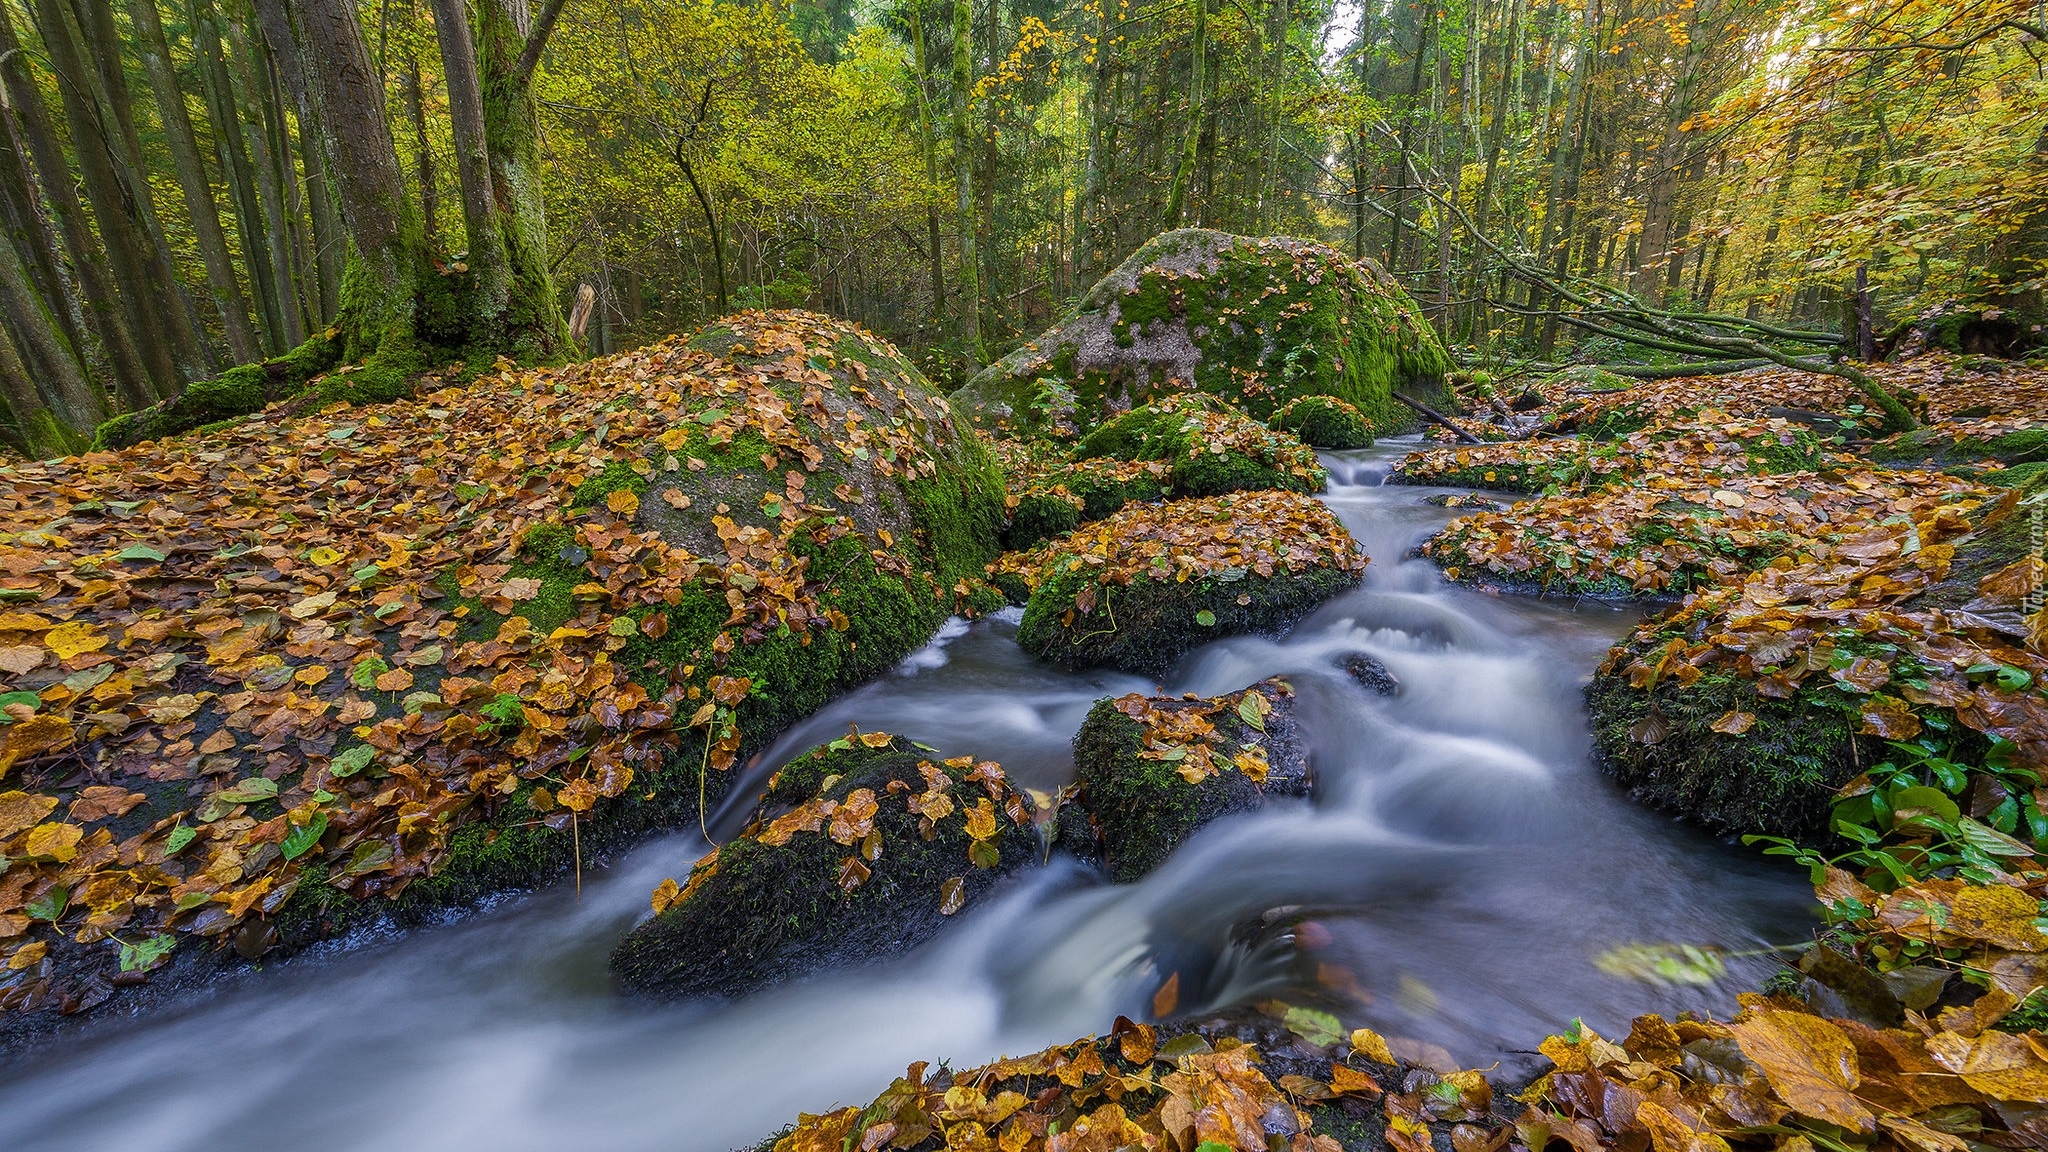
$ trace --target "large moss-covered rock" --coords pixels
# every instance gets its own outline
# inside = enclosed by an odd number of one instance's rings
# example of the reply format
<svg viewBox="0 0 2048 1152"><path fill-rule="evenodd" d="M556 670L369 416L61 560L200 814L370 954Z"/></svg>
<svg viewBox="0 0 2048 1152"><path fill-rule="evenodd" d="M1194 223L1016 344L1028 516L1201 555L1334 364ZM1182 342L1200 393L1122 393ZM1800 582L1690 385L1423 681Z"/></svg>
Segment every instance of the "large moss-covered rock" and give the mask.
<svg viewBox="0 0 2048 1152"><path fill-rule="evenodd" d="M1360 582L1367 560L1339 521L1317 500L1286 491L1264 491L1132 507L1025 554L1007 553L993 571L1008 594L1029 596L1016 639L1026 651L1065 667L1110 666L1142 674L1162 675L1189 651L1212 640L1245 632L1279 632L1325 599Z"/></svg>
<svg viewBox="0 0 2048 1152"><path fill-rule="evenodd" d="M611 956L612 970L627 989L667 997L734 996L831 967L846 967L894 956L931 937L949 917L985 896L1002 876L1043 859L1027 799L1007 783L998 764L963 758L937 762L906 741L872 733L813 750L778 771L758 818L741 835L699 862L679 891L670 881L656 892L659 914L624 937Z"/></svg>
<svg viewBox="0 0 2048 1152"><path fill-rule="evenodd" d="M655 828L683 824L728 790L732 765L794 721L920 647L951 612L972 610L1003 519L1001 476L988 452L896 350L853 325L806 313L747 313L681 340L553 371L505 371L475 385L369 407L343 405L4 472L0 517L0 690L17 716L0 733L12 818L0 822L0 855L14 862L0 896L0 953L8 1002L81 1003L65 972L97 964L100 996L124 941L193 934L253 955L341 930L364 915L411 914L546 880ZM50 924L16 914L57 891L96 893ZM72 839L77 852L29 853L24 837Z"/></svg>
<svg viewBox="0 0 2048 1152"><path fill-rule="evenodd" d="M1313 451L1291 434L1269 429L1203 394L1180 394L1159 400L1115 417L1083 438L1073 454L1079 459L1106 457L1130 461L1160 461L1169 464L1169 482L1175 496L1200 497L1245 490L1276 489L1305 493L1322 491L1327 478Z"/></svg>
<svg viewBox="0 0 2048 1152"><path fill-rule="evenodd" d="M1201 826L1227 815L1260 807L1269 796L1306 796L1312 789L1305 748L1296 729L1292 688L1277 678L1215 699L1150 698L1136 694L1096 703L1074 739L1076 769L1098 848L1113 880L1130 883L1154 869Z"/></svg>
<svg viewBox="0 0 2048 1152"><path fill-rule="evenodd" d="M1405 291L1383 269L1313 241L1283 237L1253 239L1202 229L1183 229L1156 236L1090 290L1076 314L976 375L955 397L979 427L1072 435L1083 434L1106 418L1167 393L1197 389L1220 397L1259 419L1294 397L1326 394L1353 404L1379 429L1410 427L1412 416L1391 397L1396 388L1441 404L1441 379L1452 365L1444 347Z"/></svg>

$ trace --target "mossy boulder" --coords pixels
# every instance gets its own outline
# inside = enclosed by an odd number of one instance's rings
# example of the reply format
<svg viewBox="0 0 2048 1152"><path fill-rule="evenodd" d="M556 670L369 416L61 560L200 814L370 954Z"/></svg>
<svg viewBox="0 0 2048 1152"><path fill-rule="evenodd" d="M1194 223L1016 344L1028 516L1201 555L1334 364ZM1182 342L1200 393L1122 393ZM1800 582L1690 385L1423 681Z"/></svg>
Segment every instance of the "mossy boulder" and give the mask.
<svg viewBox="0 0 2048 1152"><path fill-rule="evenodd" d="M1168 480L1174 495L1187 497L1213 496L1241 490L1276 489L1305 493L1322 491L1327 478L1313 451L1291 434L1273 431L1203 394L1184 394L1168 397L1115 417L1083 438L1073 453L1077 459L1108 457L1130 461L1160 461L1169 464Z"/></svg>
<svg viewBox="0 0 2048 1152"><path fill-rule="evenodd" d="M992 570L1001 587L1029 595L1016 640L1027 652L1065 667L1110 666L1141 674L1162 675L1190 650L1217 638L1249 632L1278 633L1328 597L1359 584L1367 561L1347 531L1322 503L1295 493L1274 490L1132 507L1025 554L1008 554Z"/></svg>
<svg viewBox="0 0 2048 1152"><path fill-rule="evenodd" d="M1835 792L1858 773L1857 764L1883 757L1882 743L1856 736L1856 715L1825 696L1775 699L1758 695L1754 683L1730 676L1704 677L1686 686L1673 680L1650 691L1635 689L1622 674L1597 675L1586 691L1599 764L1618 783L1651 807L1674 812L1720 835L1765 834L1809 840L1824 833ZM1753 716L1753 725L1738 735L1714 730L1729 714Z"/></svg>
<svg viewBox="0 0 2048 1152"><path fill-rule="evenodd" d="M984 898L1003 876L1043 859L1028 800L1008 784L999 766L965 757L939 762L906 741L872 733L816 749L780 769L757 818L740 836L701 860L678 891L671 882L656 893L660 913L628 934L613 951L610 968L628 990L664 997L735 996L826 969L853 966L895 956L933 936L950 916Z"/></svg>
<svg viewBox="0 0 2048 1152"><path fill-rule="evenodd" d="M1350 403L1378 428L1405 428L1414 421L1391 396L1399 388L1427 402L1444 403L1442 379L1452 366L1446 350L1411 298L1383 269L1314 241L1285 237L1253 239L1199 228L1162 233L1142 247L1083 296L1076 314L976 375L955 397L979 427L1072 436L1084 433L1108 417L1169 393L1196 390L1218 396L1258 419L1298 396L1331 395Z"/></svg>
<svg viewBox="0 0 2048 1152"><path fill-rule="evenodd" d="M1308 796L1312 786L1305 746L1297 729L1292 688L1276 678L1235 693L1208 699L1155 698L1135 694L1096 703L1074 739L1076 770L1098 850L1111 877L1119 883L1137 880L1157 867L1198 828L1224 816L1258 808L1271 796Z"/></svg>
<svg viewBox="0 0 2048 1152"><path fill-rule="evenodd" d="M370 406L342 405L6 471L0 546L9 611L0 614L1 692L30 716L7 727L8 784L34 812L79 811L79 853L31 861L0 825L0 854L16 861L0 903L0 956L43 943L56 973L84 952L110 976L120 941L193 934L255 956L276 941L292 947L386 912L408 916L547 880L656 828L683 825L730 788L731 767L793 722L922 646L948 615L1001 605L980 582L1003 522L1003 481L989 453L894 349L852 325L806 313L748 313L699 335L558 370L505 370L478 384ZM176 900L114 900L104 915L77 901L58 924L16 918L20 903L51 891L117 891L139 858ZM8 970L54 1007L73 993L33 964Z"/></svg>
<svg viewBox="0 0 2048 1152"><path fill-rule="evenodd" d="M1608 773L1643 799L1721 833L1781 835L1810 843L1825 842L1838 789L1920 741L1960 763L1979 763L1995 740L2007 742L2001 756L2031 773L2048 766L2048 699L2035 688L2048 673L2048 662L2024 648L2032 626L2025 612L2027 590L2038 580L2028 499L2048 500L2048 479L1991 498L1921 510L1918 520L1886 515L1834 540L1821 556L1778 564L1696 598L1667 618L1647 622L1603 664L1586 691L1598 758Z"/></svg>
<svg viewBox="0 0 2048 1152"><path fill-rule="evenodd" d="M1327 396L1303 396L1289 401L1273 412L1267 423L1273 429L1295 433L1304 443L1319 449L1348 450L1369 447L1374 441L1373 425L1355 406L1343 400Z"/></svg>

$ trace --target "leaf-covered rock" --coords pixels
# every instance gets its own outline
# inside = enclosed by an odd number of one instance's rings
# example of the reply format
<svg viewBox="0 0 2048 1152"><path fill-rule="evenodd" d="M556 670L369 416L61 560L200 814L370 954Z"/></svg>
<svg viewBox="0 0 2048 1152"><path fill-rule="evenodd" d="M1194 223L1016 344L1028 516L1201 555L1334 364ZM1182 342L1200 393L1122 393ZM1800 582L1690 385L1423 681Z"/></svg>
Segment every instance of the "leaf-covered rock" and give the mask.
<svg viewBox="0 0 2048 1152"><path fill-rule="evenodd" d="M1271 430L1203 394L1181 394L1156 401L1113 418L1083 438L1073 453L1077 461L1105 457L1128 461L1157 461L1169 464L1168 479L1173 495L1184 497L1214 496L1241 490L1276 489L1306 493L1322 491L1328 480L1313 451L1291 434Z"/></svg>
<svg viewBox="0 0 2048 1152"><path fill-rule="evenodd" d="M1360 582L1367 559L1335 516L1320 502L1292 492L1263 491L1131 507L1024 553L1007 553L991 570L997 585L1029 596L1016 639L1026 651L1065 667L1111 666L1143 674L1162 675L1187 652L1214 639L1249 632L1275 632L1288 626L1323 600Z"/></svg>
<svg viewBox="0 0 2048 1152"><path fill-rule="evenodd" d="M1096 703L1073 741L1077 776L1102 859L1114 881L1132 882L1154 869L1200 827L1226 815L1258 808L1271 796L1307 796L1312 788L1305 747L1297 729L1292 688L1276 678L1221 697L1192 700L1131 695Z"/></svg>
<svg viewBox="0 0 2048 1152"><path fill-rule="evenodd" d="M1344 399L1380 428L1409 427L1411 416L1391 398L1397 388L1425 400L1441 397L1441 380L1452 364L1441 342L1403 289L1379 267L1313 241L1284 237L1253 239L1202 229L1180 229L1153 238L1089 291L1076 314L977 375L955 398L980 428L1072 436L1084 433L1108 417L1169 393L1193 389L1211 394L1260 419L1295 396L1326 395Z"/></svg>
<svg viewBox="0 0 2048 1152"><path fill-rule="evenodd" d="M396 403L250 420L208 433L0 472L0 770L17 801L0 809L48 815L0 831L0 947L23 962L0 972L0 1007L76 1004L59 952L85 953L110 971L120 945L162 930L233 941L247 955L335 930L367 911L410 911L540 881L652 827L679 824L727 789L725 770L746 750L917 648L952 611L970 609L1002 519L1002 481L990 455L894 349L851 325L807 313L743 313L701 335L558 370L515 371Z"/></svg>
<svg viewBox="0 0 2048 1152"><path fill-rule="evenodd" d="M969 757L937 761L908 742L872 732L842 739L801 756L779 771L757 819L735 839L700 860L679 890L670 880L655 892L656 917L628 933L612 954L611 969L628 989L664 997L733 996L822 970L896 956L934 935L946 920L985 895L1001 877L1042 859L1029 800L1009 784L998 764Z"/></svg>
<svg viewBox="0 0 2048 1152"><path fill-rule="evenodd" d="M1746 580L1692 597L1672 616L1647 622L1606 661L1588 691L1597 747L1608 771L1643 797L1721 831L1812 837L1825 831L1844 789L1925 739L1929 748L1996 758L2020 780L2048 776L2048 661L2042 654L2048 619L2035 600L2048 567L2031 549L2029 504L2045 487L2038 482L1998 498L1933 504L1862 519L1840 537L1769 566ZM1970 807L1951 816L1985 817L2030 841L2048 832L2040 800L1991 776L1977 789L1973 772L1953 783Z"/></svg>
<svg viewBox="0 0 2048 1152"><path fill-rule="evenodd" d="M1318 395L1298 397L1283 404L1268 418L1267 423L1273 429L1293 432L1306 444L1319 449L1346 450L1368 447L1375 441L1373 424L1351 403L1335 397Z"/></svg>

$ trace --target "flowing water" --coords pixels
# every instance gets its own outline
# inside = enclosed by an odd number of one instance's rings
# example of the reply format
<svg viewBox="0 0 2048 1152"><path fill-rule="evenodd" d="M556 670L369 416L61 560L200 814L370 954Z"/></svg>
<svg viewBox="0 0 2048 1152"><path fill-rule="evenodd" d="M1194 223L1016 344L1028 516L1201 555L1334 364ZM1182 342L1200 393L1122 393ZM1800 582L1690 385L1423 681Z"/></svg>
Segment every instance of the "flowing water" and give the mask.
<svg viewBox="0 0 2048 1152"><path fill-rule="evenodd" d="M1453 587L1406 551L1456 513L1422 503L1434 489L1380 486L1388 465L1412 444L1332 455L1329 502L1374 559L1364 587L1327 604L1281 639L1229 638L1195 652L1163 687L1216 695L1277 674L1294 683L1320 793L1209 826L1144 882L1119 887L1062 858L1011 883L913 955L726 1004L654 1005L615 997L603 969L608 946L647 909L647 894L663 876L682 877L705 846L695 833L648 843L584 882L580 901L566 883L406 937L367 931L140 1021L107 1020L0 1067L0 1144L9 1149L611 1149L720 1150L754 1143L804 1112L866 1101L914 1059L967 1064L1103 1031L1119 1012L1141 1017L1167 973L1179 973L1183 1010L1270 998L1317 1004L1465 1065L1525 1066L1534 1042L1576 1016L1615 1034L1638 1012L1726 1006L1729 989L1761 978L1767 959L1731 959L1728 988L1657 986L1606 973L1593 958L1631 942L1695 942L1739 953L1805 936L1811 895L1799 876L1633 806L1593 769L1579 690L1607 647L1635 618L1613 607L1481 594ZM1068 741L1094 699L1156 686L1125 674L1060 674L1015 647L1015 615L950 625L892 675L839 701L780 741L754 773L856 724L1003 761L1020 784L1053 787L1072 773ZM1360 689L1338 667L1357 652L1379 658L1403 685L1391 698ZM745 813L728 809L710 825L725 836Z"/></svg>

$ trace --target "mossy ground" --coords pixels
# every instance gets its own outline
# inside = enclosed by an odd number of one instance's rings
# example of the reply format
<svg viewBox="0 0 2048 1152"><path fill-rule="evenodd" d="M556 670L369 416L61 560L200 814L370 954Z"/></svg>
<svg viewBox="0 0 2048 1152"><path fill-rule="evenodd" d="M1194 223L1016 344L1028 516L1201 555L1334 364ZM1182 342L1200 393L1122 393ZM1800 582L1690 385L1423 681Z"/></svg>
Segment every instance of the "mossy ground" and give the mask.
<svg viewBox="0 0 2048 1152"><path fill-rule="evenodd" d="M945 921L942 905L947 882L959 880L962 903L971 905L1011 871L1042 859L1037 837L1030 827L998 813L994 863L982 868L970 860L971 837L958 814L934 821L929 836L902 799L926 790L928 756L903 741L877 749L860 746L816 750L793 772L787 768L775 799L795 799L803 784L823 785L817 796L842 803L863 788L881 800L872 818L880 853L866 864L872 874L849 890L840 881L859 844L841 845L822 831L798 832L778 847L763 840L761 825L718 850L676 904L623 939L612 956L612 970L630 989L665 996L732 996L829 967L851 966L897 954L932 936Z"/></svg>

